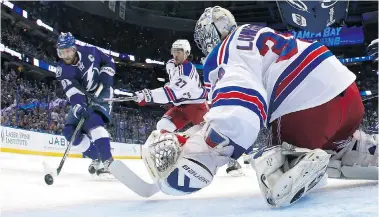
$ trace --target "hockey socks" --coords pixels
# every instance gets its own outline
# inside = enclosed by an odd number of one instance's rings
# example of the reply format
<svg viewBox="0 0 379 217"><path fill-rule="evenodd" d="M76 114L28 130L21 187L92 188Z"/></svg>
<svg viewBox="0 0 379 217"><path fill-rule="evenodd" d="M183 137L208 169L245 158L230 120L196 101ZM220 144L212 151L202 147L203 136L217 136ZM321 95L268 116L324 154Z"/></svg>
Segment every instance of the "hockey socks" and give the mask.
<svg viewBox="0 0 379 217"><path fill-rule="evenodd" d="M108 138L99 138L93 142L100 156L101 161L103 162L112 158L110 143L110 139Z"/></svg>
<svg viewBox="0 0 379 217"><path fill-rule="evenodd" d="M84 152L83 153L84 156L88 157L93 160L95 160L99 158L99 156L98 152L96 148L92 143L89 148Z"/></svg>

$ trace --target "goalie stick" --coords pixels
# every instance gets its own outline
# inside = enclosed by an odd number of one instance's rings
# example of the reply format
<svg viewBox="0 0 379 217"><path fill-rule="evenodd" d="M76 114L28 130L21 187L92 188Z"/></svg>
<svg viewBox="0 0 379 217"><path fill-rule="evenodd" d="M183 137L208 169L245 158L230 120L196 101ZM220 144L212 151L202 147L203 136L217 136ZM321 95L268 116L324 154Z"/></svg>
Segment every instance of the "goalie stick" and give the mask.
<svg viewBox="0 0 379 217"><path fill-rule="evenodd" d="M151 184L143 180L128 167L122 162L118 160L114 160L111 164L110 163L109 170L113 176L117 179L124 185L134 192L142 197L150 197L160 191L159 187L155 183Z"/></svg>

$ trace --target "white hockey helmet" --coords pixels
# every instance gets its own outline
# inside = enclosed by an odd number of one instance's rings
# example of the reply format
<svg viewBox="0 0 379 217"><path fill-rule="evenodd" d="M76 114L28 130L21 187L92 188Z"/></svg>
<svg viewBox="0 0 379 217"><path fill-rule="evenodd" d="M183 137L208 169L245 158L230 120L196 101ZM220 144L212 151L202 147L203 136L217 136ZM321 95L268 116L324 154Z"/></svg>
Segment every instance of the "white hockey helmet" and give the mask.
<svg viewBox="0 0 379 217"><path fill-rule="evenodd" d="M187 56L190 55L191 49L191 47L189 41L185 39L179 39L175 41L172 45L171 51L173 51L175 49L182 49Z"/></svg>
<svg viewBox="0 0 379 217"><path fill-rule="evenodd" d="M231 31L236 30L237 24L233 15L228 10L218 6L211 8L206 8L204 12L201 16L197 22L195 27L194 40L201 51L207 56L213 49L219 43L229 35Z"/></svg>

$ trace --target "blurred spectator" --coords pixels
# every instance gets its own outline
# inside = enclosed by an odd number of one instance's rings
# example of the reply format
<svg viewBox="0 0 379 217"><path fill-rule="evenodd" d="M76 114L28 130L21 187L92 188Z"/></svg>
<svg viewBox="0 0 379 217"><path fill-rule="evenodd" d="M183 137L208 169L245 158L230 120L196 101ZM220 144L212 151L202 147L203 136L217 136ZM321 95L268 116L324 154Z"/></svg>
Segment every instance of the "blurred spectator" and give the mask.
<svg viewBox="0 0 379 217"><path fill-rule="evenodd" d="M1 43L21 53L29 55L36 58L44 60L52 64L56 63L56 58L54 46L45 42L43 42L36 37L28 34L28 30L20 27L15 24L12 24L10 20L5 19L1 19Z"/></svg>
<svg viewBox="0 0 379 217"><path fill-rule="evenodd" d="M170 58L171 46L174 41L179 38L186 38L191 42L192 50L195 60L199 60L202 55L200 51L196 49L196 45L192 42L193 32L182 32L166 29L158 29L140 26L106 18L78 10L68 6L62 2L52 2L48 4L42 4L37 1L24 1L15 3L28 12L33 19L40 19L48 25L51 26L59 32L70 32L80 40L103 48L112 50L121 53L126 53L134 55L139 58L138 62L144 62L146 58L149 58L161 61L166 61Z"/></svg>

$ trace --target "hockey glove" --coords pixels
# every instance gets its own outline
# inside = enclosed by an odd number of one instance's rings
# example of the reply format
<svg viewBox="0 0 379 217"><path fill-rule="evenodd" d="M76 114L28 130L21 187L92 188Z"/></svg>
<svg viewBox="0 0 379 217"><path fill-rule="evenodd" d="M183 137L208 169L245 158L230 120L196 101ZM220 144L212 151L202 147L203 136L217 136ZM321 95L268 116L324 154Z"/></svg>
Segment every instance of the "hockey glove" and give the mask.
<svg viewBox="0 0 379 217"><path fill-rule="evenodd" d="M88 108L87 105L77 104L73 106L72 111L74 116L78 119L85 118L85 119L89 118L92 113L93 113L93 109L92 108Z"/></svg>
<svg viewBox="0 0 379 217"><path fill-rule="evenodd" d="M143 90L136 92L135 93L138 99L136 102L137 102L139 106L143 106L147 103L152 102L152 96L151 91L147 89L143 89Z"/></svg>
<svg viewBox="0 0 379 217"><path fill-rule="evenodd" d="M137 103L141 106L144 106L147 102L151 102L152 100L152 98L150 90L146 89L140 90L142 91L132 92L131 91L124 89L116 89L114 90L114 94L115 96L126 97L124 96L130 97L137 96L137 99L134 101Z"/></svg>

